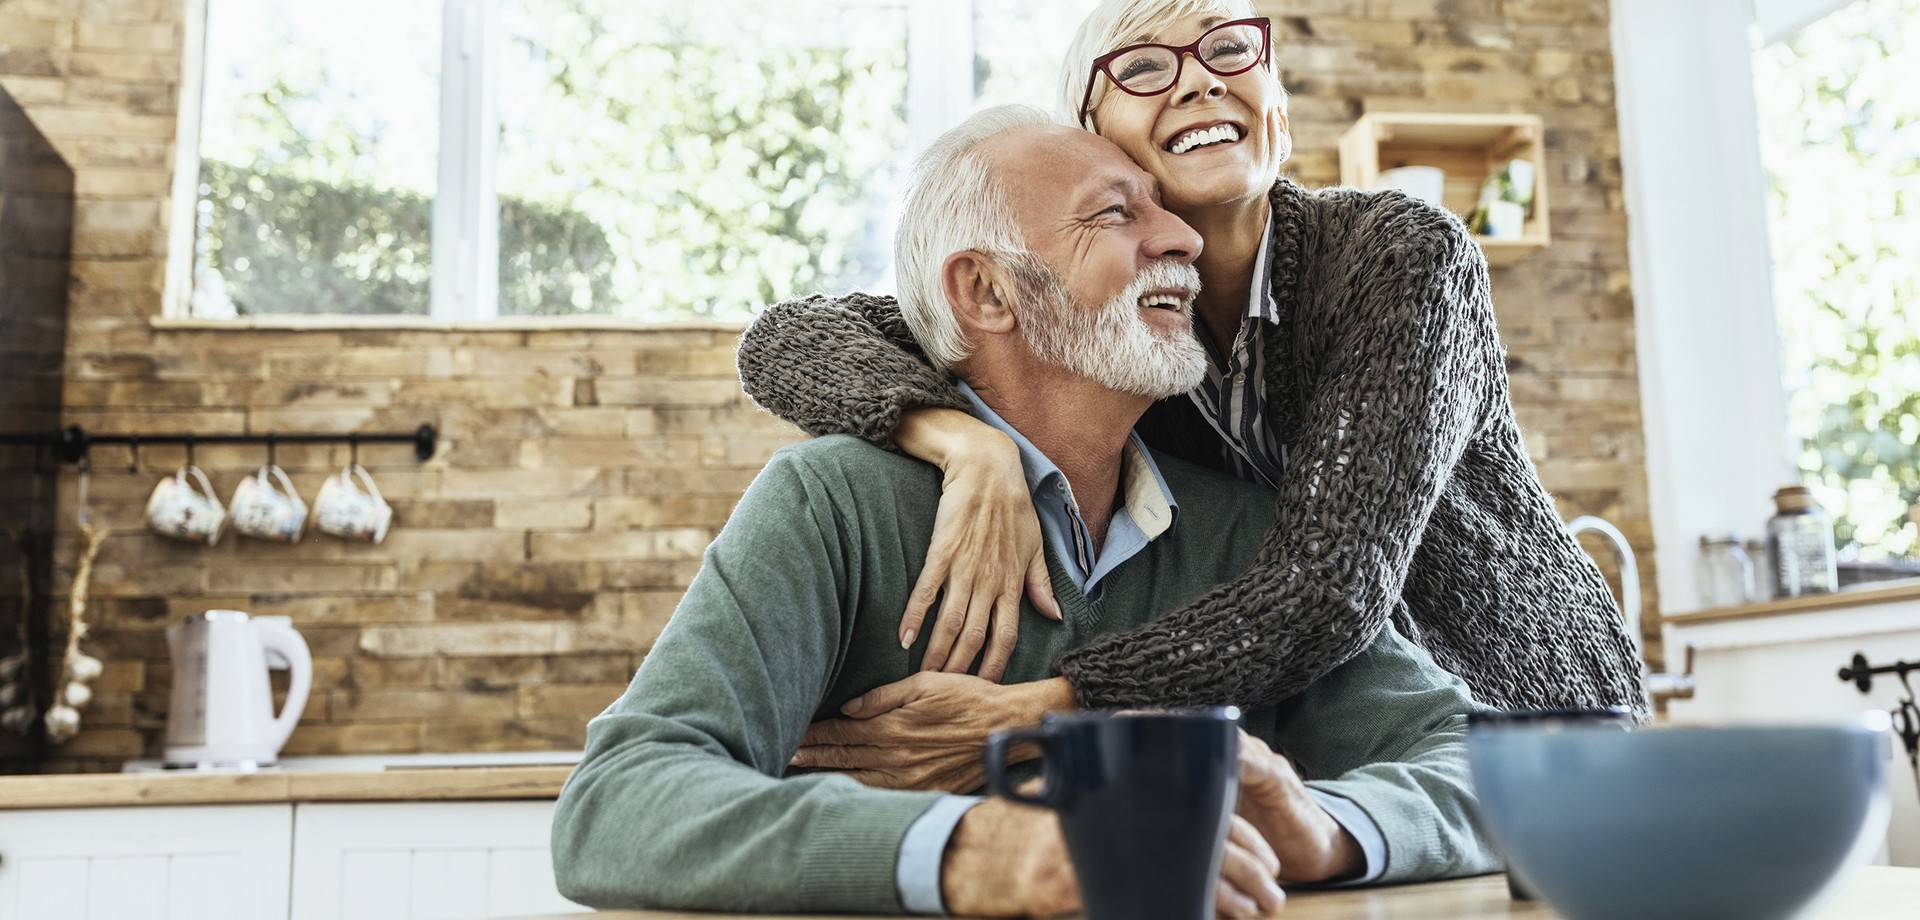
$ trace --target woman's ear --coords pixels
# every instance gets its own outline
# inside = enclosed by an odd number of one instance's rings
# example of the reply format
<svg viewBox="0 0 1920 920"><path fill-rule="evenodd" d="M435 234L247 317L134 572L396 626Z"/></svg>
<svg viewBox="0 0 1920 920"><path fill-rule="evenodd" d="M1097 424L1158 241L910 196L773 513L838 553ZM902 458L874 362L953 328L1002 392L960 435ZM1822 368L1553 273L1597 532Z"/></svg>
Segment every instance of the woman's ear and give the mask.
<svg viewBox="0 0 1920 920"><path fill-rule="evenodd" d="M1016 327L1011 277L1000 265L987 255L972 249L951 254L942 265L942 281L944 293L958 320L964 328L987 334L1008 334Z"/></svg>

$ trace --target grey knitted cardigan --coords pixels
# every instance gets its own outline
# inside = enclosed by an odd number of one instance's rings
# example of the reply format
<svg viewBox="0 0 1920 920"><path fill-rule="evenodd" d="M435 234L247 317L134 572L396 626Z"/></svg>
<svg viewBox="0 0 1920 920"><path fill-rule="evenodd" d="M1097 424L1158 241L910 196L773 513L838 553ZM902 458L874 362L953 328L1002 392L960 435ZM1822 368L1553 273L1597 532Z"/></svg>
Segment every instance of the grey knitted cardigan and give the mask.
<svg viewBox="0 0 1920 920"><path fill-rule="evenodd" d="M1062 656L1057 665L1084 707L1262 705L1288 697L1366 648L1388 617L1446 668L1463 677L1483 703L1502 708L1627 706L1645 716L1638 661L1601 572L1565 529L1526 452L1511 404L1483 255L1457 217L1398 194L1335 189L1310 192L1283 178L1272 188L1271 281L1281 323L1266 340L1267 414L1286 452L1276 519L1248 572L1149 624L1099 639ZM969 407L948 378L926 364L892 299L856 294L836 299L816 295L771 306L746 330L739 349L740 378L753 401L814 434L848 433L886 447L903 411L924 406ZM1221 442L1185 395L1155 403L1138 428L1149 445L1221 469Z"/></svg>

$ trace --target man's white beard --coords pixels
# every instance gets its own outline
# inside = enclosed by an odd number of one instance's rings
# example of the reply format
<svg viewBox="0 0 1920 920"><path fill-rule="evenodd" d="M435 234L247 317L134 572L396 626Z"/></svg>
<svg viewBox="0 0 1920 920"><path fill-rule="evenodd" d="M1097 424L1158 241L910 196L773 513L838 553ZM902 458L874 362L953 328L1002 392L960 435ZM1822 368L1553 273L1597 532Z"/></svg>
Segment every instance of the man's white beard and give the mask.
<svg viewBox="0 0 1920 920"><path fill-rule="evenodd" d="M1149 290L1173 288L1197 293L1201 282L1193 266L1169 259L1158 261L1137 275L1129 287L1091 314L1074 308L1071 295L1051 268L1035 258L1019 272L1028 308L1020 323L1027 343L1039 358L1116 391L1157 399L1190 391L1205 377L1207 358L1203 347L1192 332L1191 295L1179 308L1187 320L1187 328L1159 332L1141 317L1139 301Z"/></svg>

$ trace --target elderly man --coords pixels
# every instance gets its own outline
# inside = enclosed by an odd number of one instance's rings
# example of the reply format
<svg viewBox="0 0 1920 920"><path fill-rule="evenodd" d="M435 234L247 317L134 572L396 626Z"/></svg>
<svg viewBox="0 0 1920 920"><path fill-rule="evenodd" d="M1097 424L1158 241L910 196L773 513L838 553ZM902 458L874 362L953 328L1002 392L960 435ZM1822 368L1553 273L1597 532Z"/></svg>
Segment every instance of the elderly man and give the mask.
<svg viewBox="0 0 1920 920"><path fill-rule="evenodd" d="M903 649L894 632L933 529L941 474L929 465L836 435L779 452L746 493L630 689L590 725L586 757L561 796L552 837L556 874L565 895L588 905L779 911L1033 915L1074 909L1078 898L1052 813L997 800L868 787L845 775L788 769L808 724L916 671L924 641ZM1272 516L1272 493L1146 452L1130 429L1153 399L1188 390L1204 372L1205 355L1189 331L1200 237L1159 205L1153 181L1105 139L1051 123L1038 111L1008 106L980 113L938 140L916 165L897 242L906 319L932 358L962 378L977 415L1013 437L1037 499L1063 619L1027 624L1006 670L1007 693L1030 693L1033 712L1072 705L1048 679L1053 657L1094 635L1141 623L1244 569ZM1498 866L1469 819L1462 732L1471 702L1463 685L1388 627L1371 649L1279 707L1248 713L1243 795L1223 884L1222 910L1246 914L1279 906L1275 877L1289 881L1397 881L1490 871ZM918 680L979 680L933 673Z"/></svg>

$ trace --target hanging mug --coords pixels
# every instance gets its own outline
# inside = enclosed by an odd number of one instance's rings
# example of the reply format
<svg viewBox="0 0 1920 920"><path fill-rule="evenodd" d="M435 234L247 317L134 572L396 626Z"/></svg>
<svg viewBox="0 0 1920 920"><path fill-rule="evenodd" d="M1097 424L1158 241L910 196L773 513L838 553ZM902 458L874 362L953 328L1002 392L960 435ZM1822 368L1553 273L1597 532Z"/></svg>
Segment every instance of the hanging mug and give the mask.
<svg viewBox="0 0 1920 920"><path fill-rule="evenodd" d="M281 468L271 463L260 468L255 475L242 480L236 489L229 504L229 512L235 532L258 539L292 543L298 543L309 510Z"/></svg>
<svg viewBox="0 0 1920 920"><path fill-rule="evenodd" d="M352 464L326 480L315 499L314 518L316 529L346 539L367 540L377 544L383 540L392 518L392 509L382 496L369 473L357 464Z"/></svg>
<svg viewBox="0 0 1920 920"><path fill-rule="evenodd" d="M227 516L207 478L198 467L189 464L156 485L147 504L146 513L149 528L155 532L170 537L211 546L216 544Z"/></svg>

